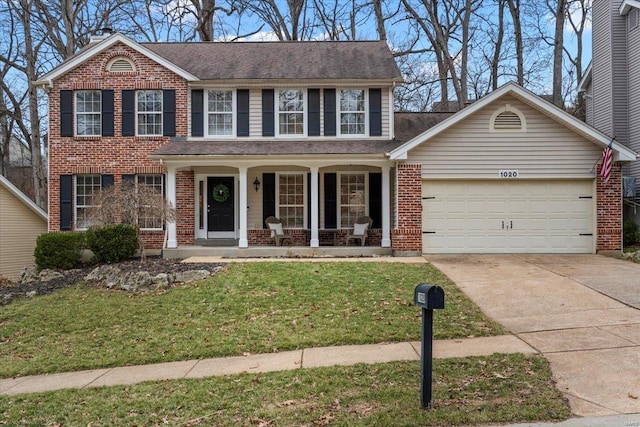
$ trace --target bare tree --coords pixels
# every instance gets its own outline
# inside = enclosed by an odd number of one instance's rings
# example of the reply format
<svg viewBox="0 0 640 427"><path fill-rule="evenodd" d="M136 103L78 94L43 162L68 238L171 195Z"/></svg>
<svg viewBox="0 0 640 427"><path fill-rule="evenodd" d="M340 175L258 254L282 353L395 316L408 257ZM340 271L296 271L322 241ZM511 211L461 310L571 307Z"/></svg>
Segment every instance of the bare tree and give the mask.
<svg viewBox="0 0 640 427"><path fill-rule="evenodd" d="M517 68L516 81L519 85L524 86L525 83L524 78L524 52L523 39L522 24L520 15L521 7L521 0L507 0L507 2L512 21L514 38L515 40L515 51Z"/></svg>
<svg viewBox="0 0 640 427"><path fill-rule="evenodd" d="M282 6L283 3L276 0L239 0L246 9L256 15L270 27L276 37L280 40L305 40L312 32L312 24L307 22L307 10L308 6L306 0L286 0L286 6Z"/></svg>

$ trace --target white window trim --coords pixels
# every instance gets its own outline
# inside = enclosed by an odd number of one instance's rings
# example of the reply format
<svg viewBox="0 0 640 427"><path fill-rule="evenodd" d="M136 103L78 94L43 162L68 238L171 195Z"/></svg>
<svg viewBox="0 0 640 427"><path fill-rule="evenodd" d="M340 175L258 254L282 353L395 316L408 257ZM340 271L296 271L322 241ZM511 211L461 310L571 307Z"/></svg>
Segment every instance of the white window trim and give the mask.
<svg viewBox="0 0 640 427"><path fill-rule="evenodd" d="M490 119L489 126L489 133L522 133L526 132L527 128L526 120L524 114L518 109L514 107L509 104L505 104L504 106L497 109L492 115ZM511 112L516 114L519 118L522 126L518 129L495 129L495 120L500 114L505 112Z"/></svg>
<svg viewBox="0 0 640 427"><path fill-rule="evenodd" d="M135 184L136 192L140 184L138 178L142 176L160 176L161 178L161 187L163 199L164 199L165 181L165 175L160 173L151 173L147 174L136 174L135 177ZM164 225L163 223L160 227L156 228L146 228L140 227L141 232L142 231L159 231L164 230ZM138 218L138 221L140 221L140 218Z"/></svg>
<svg viewBox="0 0 640 427"><path fill-rule="evenodd" d="M308 228L309 218L307 217L308 209L308 190L307 173L302 171L281 171L276 173L276 189L275 193L276 205L276 212L279 218L280 216L280 187L279 182L281 175L302 175L303 179L303 224L302 228L297 228L287 227L287 229L303 229L303 230Z"/></svg>
<svg viewBox="0 0 640 427"><path fill-rule="evenodd" d="M90 176L94 177L98 177L99 182L98 193L102 190L102 180L101 175L97 174L80 174L74 175L73 184L73 215L74 231L86 231L89 227L80 227L78 224L78 208L90 208L95 205L82 205L78 204L78 176L88 177Z"/></svg>
<svg viewBox="0 0 640 427"><path fill-rule="evenodd" d="M342 175L349 175L364 174L364 193L365 198L364 203L365 207L365 211L364 215L369 216L369 171L342 171L337 173L336 192L337 204L336 202L337 216L337 225L336 223L338 229L352 229L352 227L342 227L341 214L341 209L342 205L341 200L341 179Z"/></svg>
<svg viewBox="0 0 640 427"><path fill-rule="evenodd" d="M156 137L163 136L164 123L163 119L164 107L164 98L162 89L141 89L135 91L135 135L142 137ZM140 114L159 114L156 112L138 112L138 94L143 92L160 92L160 96L161 108L159 113L161 126L160 127L160 133L156 134L143 134L139 133L139 126L138 128Z"/></svg>
<svg viewBox="0 0 640 427"><path fill-rule="evenodd" d="M235 138L237 134L237 89L229 88L204 88L203 107L205 117L204 120L204 133L206 138L219 139ZM232 91L232 109L231 113L232 119L232 129L231 134L225 135L221 135L209 134L209 91Z"/></svg>
<svg viewBox="0 0 640 427"><path fill-rule="evenodd" d="M308 135L308 94L306 88L286 87L282 87L274 89L275 131L275 136L279 138L306 138ZM286 90L297 91L301 91L303 96L303 133L299 134L284 134L280 133L280 110L279 97L281 91L288 91Z"/></svg>
<svg viewBox="0 0 640 427"><path fill-rule="evenodd" d="M98 137L102 136L102 91L98 89L89 89L87 90L78 90L74 91L73 95L74 97L73 101L74 109L74 135L80 137ZM89 113L85 112L78 112L78 94L82 92L99 92L100 108L98 112L93 112ZM78 114L87 115L98 115L100 118L100 132L97 134L78 134Z"/></svg>
<svg viewBox="0 0 640 427"><path fill-rule="evenodd" d="M346 138L361 138L369 136L369 90L366 88L337 88L336 91L337 92L336 99L336 131L337 137ZM341 131L341 115L342 113L340 100L342 91L349 91L351 90L356 90L364 92L364 111L363 111L365 120L364 123L364 134L343 134Z"/></svg>

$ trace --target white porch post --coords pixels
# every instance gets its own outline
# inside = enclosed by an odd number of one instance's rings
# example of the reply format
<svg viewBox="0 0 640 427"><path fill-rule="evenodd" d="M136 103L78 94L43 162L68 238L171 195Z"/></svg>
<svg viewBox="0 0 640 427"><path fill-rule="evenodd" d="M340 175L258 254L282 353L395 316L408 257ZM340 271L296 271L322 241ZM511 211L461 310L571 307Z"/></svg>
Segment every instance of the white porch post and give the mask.
<svg viewBox="0 0 640 427"><path fill-rule="evenodd" d="M311 225L311 230L310 247L315 248L319 247L319 217L318 213L319 205L319 183L318 177L319 167L315 166L310 167L311 181L311 219L310 217Z"/></svg>
<svg viewBox="0 0 640 427"><path fill-rule="evenodd" d="M381 247L391 247L390 230L390 212L391 208L390 197L390 166L381 166L382 172L382 230Z"/></svg>
<svg viewBox="0 0 640 427"><path fill-rule="evenodd" d="M176 201L176 168L172 166L167 166L167 201L171 207L175 209L177 208ZM177 248L177 225L175 221L171 222L167 222L167 248Z"/></svg>
<svg viewBox="0 0 640 427"><path fill-rule="evenodd" d="M247 216L247 167L239 167L239 214L239 248L248 248Z"/></svg>

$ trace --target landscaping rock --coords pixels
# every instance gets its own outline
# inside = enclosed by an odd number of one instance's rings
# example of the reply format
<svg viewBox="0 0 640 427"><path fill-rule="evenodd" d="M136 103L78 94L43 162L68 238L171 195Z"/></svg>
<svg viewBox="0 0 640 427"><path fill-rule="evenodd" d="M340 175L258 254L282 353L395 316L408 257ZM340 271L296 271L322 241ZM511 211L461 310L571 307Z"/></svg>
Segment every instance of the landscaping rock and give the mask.
<svg viewBox="0 0 640 427"><path fill-rule="evenodd" d="M38 276L40 281L42 282L46 282L64 277L65 276L61 273L53 270L47 269L45 269L40 272Z"/></svg>
<svg viewBox="0 0 640 427"><path fill-rule="evenodd" d="M173 281L187 283L199 280L203 280L209 277L212 273L207 270L187 270L187 271L175 273L173 276Z"/></svg>
<svg viewBox="0 0 640 427"><path fill-rule="evenodd" d="M41 281L40 280L39 275L36 270L35 268L26 268L26 266L20 274L18 278L18 283L24 285L24 284L28 284Z"/></svg>
<svg viewBox="0 0 640 427"><path fill-rule="evenodd" d="M109 289L120 287L122 274L122 270L112 265L103 265L96 268L89 273L85 278L86 281L92 283L99 283L103 286Z"/></svg>
<svg viewBox="0 0 640 427"><path fill-rule="evenodd" d="M155 284L153 279L149 273L145 271L141 271L128 274L123 277L120 282L119 288L128 292L136 293L148 291L155 289Z"/></svg>

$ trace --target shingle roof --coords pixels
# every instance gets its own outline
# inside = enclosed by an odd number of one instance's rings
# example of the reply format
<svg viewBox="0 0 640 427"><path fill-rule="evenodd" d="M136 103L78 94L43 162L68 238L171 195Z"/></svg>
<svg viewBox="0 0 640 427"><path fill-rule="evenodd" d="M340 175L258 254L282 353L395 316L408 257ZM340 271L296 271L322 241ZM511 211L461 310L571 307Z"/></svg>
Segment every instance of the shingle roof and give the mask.
<svg viewBox="0 0 640 427"><path fill-rule="evenodd" d="M202 80L220 80L245 79L249 80L294 79L299 80L316 79L325 80L348 79L376 79L402 81L401 73L385 41L343 41L319 42L308 41L306 42L210 42L188 43L142 43L141 45Z"/></svg>
<svg viewBox="0 0 640 427"><path fill-rule="evenodd" d="M257 141L237 140L189 141L174 139L161 147L152 155L157 157L176 156L205 156L292 155L382 155L396 148L450 116L450 113L396 113L394 118L396 139L392 140L358 140L346 139L324 140L265 140Z"/></svg>

